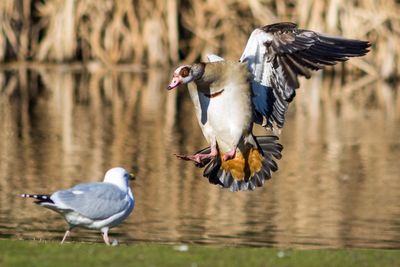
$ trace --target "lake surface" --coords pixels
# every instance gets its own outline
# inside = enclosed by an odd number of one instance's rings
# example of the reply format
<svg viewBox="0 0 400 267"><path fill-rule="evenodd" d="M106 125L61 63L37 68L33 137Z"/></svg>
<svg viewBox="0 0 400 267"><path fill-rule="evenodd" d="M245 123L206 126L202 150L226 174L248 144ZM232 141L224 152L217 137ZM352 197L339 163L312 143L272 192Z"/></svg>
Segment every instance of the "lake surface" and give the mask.
<svg viewBox="0 0 400 267"><path fill-rule="evenodd" d="M374 81L367 77L351 80L343 86L340 79L321 78L318 74L312 80L302 81L302 86L290 108L280 140L284 147L283 156L279 163L279 170L265 186L254 191L233 193L210 184L193 164L175 158L173 153L192 153L206 145L194 115L192 104L184 87L167 93L165 88L169 81L170 70L157 69L142 73L99 71L89 73L61 67L49 69L28 70L21 68L0 72L0 239L32 239L61 240L67 225L58 214L35 205L30 200L19 198L20 193L48 193L73 186L78 183L102 180L105 170L116 165L135 170L138 179L131 184L137 200L133 215L120 226L110 231L110 236L124 243L146 242L215 244L311 248L309 247L351 247L400 248L400 88ZM77 228L70 237L70 241L102 242L100 233ZM257 127L256 134L268 134L262 129Z"/></svg>

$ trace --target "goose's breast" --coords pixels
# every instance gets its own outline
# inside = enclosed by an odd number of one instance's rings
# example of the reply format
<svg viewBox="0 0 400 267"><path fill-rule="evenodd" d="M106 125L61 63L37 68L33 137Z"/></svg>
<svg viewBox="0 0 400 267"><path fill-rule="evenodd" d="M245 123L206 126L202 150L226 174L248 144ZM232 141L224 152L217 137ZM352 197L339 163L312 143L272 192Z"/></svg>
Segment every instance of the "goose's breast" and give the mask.
<svg viewBox="0 0 400 267"><path fill-rule="evenodd" d="M211 98L209 104L207 112L208 121L216 137L220 149L228 151L233 147L244 134L247 134L251 127L252 121L252 115L250 98L250 94L246 91L240 90L240 88L230 87L225 87L223 92L216 96Z"/></svg>

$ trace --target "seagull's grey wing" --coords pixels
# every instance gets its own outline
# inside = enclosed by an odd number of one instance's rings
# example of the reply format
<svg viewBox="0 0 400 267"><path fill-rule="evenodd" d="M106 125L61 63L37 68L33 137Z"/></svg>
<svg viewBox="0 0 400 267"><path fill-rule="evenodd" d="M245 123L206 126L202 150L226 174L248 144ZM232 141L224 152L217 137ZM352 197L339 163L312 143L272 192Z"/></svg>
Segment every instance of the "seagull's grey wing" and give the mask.
<svg viewBox="0 0 400 267"><path fill-rule="evenodd" d="M107 183L89 183L87 184L80 184L70 189L56 192L51 196L51 198L57 207L62 210L72 210L77 212L90 219L97 220L105 219L128 208L130 204L129 196L126 194L115 185Z"/></svg>
<svg viewBox="0 0 400 267"><path fill-rule="evenodd" d="M241 62L247 62L250 71L254 76L252 83L253 95L253 102L255 114L255 123L264 123L264 126L272 127L274 122L279 128L283 127L286 112L289 104L295 96L295 89L299 88L298 75L308 78L311 76L311 71L315 71L323 68L327 65L333 65L339 62L345 61L350 57L360 56L364 55L368 52L369 42L328 36L308 30L298 29L296 24L292 23L278 23L259 28L253 31L249 39L245 49L240 59Z"/></svg>

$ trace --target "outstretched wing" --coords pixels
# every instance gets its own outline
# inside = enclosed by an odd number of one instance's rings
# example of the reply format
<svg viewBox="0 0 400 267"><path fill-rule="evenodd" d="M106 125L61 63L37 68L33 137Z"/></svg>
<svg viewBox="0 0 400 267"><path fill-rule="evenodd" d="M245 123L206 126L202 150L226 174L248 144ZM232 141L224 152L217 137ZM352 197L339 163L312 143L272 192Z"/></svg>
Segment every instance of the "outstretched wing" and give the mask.
<svg viewBox="0 0 400 267"><path fill-rule="evenodd" d="M315 71L323 68L327 65L331 65L348 60L349 57L353 57L365 55L368 52L369 42L348 39L337 37L332 37L308 30L298 29L296 24L292 23L278 23L259 28L253 31L249 39L245 49L240 59L241 62L246 62L250 71L254 77L252 82L253 96L252 101L254 106L255 122L271 128L275 125L280 128L284 125L285 116L289 104L295 96L295 89L299 88L299 83L298 76L303 76L307 78L311 77L311 71Z"/></svg>

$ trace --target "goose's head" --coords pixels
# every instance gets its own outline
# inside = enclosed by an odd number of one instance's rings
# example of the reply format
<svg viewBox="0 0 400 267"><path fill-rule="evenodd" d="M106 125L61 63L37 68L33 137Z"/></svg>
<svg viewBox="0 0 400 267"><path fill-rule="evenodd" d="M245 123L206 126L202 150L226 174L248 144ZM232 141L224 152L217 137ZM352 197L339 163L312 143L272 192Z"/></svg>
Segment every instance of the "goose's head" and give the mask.
<svg viewBox="0 0 400 267"><path fill-rule="evenodd" d="M177 87L182 84L186 84L202 77L204 70L205 65L204 63L200 63L198 64L188 65L184 65L177 68L174 72L173 77L167 89L170 90Z"/></svg>

